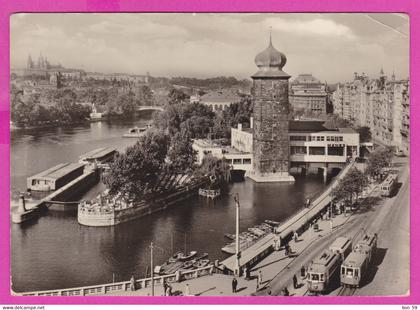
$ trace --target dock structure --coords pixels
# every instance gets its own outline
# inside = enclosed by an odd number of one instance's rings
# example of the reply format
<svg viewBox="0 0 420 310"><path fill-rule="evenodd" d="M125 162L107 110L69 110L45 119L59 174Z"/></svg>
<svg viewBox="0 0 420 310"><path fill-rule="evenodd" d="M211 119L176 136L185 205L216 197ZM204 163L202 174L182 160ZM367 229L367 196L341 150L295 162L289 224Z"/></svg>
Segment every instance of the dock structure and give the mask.
<svg viewBox="0 0 420 310"><path fill-rule="evenodd" d="M88 152L80 156L79 157L79 162L91 165L98 165L103 164L112 160L117 153L117 152L116 148L110 147L102 147L104 148L99 148Z"/></svg>
<svg viewBox="0 0 420 310"><path fill-rule="evenodd" d="M269 254L275 248L277 243L280 245L281 240L285 240L295 232L303 230L316 218L320 215L331 202L332 198L330 193L338 181L344 177L353 165L353 163L346 166L342 171L321 195L312 202L309 207L305 208L279 225L275 229L275 233L271 233L264 237L248 248L244 249L240 254L240 269L252 267L257 262ZM232 255L219 264L232 273L236 269L236 255Z"/></svg>
<svg viewBox="0 0 420 310"><path fill-rule="evenodd" d="M62 163L48 169L28 178L27 179L27 188L34 191L52 191L57 190L66 184L82 175L83 174L85 163Z"/></svg>
<svg viewBox="0 0 420 310"><path fill-rule="evenodd" d="M76 205L78 202L68 200L86 191L99 181L99 171L89 170L60 188L54 191L45 197L39 200L30 202L27 202L25 207L25 201L20 200L16 206L12 202L11 218L13 223L19 224L35 218L41 214L40 209L47 208L51 210L65 210L69 208L69 206Z"/></svg>

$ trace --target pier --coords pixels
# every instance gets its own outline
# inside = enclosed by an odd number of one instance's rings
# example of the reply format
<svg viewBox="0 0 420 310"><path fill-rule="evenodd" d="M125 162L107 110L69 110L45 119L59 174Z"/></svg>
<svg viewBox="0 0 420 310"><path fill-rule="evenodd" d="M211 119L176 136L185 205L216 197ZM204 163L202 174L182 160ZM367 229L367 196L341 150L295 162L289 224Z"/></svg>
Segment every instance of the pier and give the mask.
<svg viewBox="0 0 420 310"><path fill-rule="evenodd" d="M19 224L39 216L41 209L46 208L53 210L66 210L71 205L75 205L76 201L65 201L84 192L99 181L99 173L95 170L87 170L80 176L42 199L28 205L26 209L22 210L20 207L12 208L11 217L13 223Z"/></svg>

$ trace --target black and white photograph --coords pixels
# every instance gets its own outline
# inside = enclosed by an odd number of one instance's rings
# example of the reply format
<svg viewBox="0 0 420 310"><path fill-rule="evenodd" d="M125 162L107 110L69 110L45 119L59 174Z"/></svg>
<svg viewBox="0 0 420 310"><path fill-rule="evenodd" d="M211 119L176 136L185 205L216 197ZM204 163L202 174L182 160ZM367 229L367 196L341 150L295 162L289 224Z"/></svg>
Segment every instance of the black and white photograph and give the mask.
<svg viewBox="0 0 420 310"><path fill-rule="evenodd" d="M409 15L400 13L17 13L10 16L10 165L11 295L24 296L410 296L409 134L410 130Z"/></svg>

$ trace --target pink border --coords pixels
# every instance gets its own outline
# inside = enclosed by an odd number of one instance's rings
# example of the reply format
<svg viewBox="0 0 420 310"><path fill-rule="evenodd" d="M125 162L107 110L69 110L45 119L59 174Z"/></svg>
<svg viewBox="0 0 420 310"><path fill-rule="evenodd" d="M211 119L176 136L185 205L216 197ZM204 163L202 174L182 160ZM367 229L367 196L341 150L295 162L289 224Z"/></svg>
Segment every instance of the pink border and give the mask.
<svg viewBox="0 0 420 310"><path fill-rule="evenodd" d="M352 297L344 298L330 297L326 298L316 297L279 297L174 297L170 299L162 297L20 297L10 295L10 237L9 190L10 186L9 117L9 15L18 12L206 12L397 12L410 14L410 29L411 37L410 61L411 94L412 98L420 98L419 76L420 72L420 2L413 0L327 0L323 1L305 0L283 0L245 1L233 0L229 2L220 0L171 0L149 1L121 0L37 0L29 1L7 0L0 3L0 82L0 207L1 234L0 245L1 249L0 262L0 304L164 304L246 304L341 304L420 304L420 287L419 270L420 262L419 231L420 219L418 207L420 203L420 192L416 187L412 188L411 199L411 295L407 297ZM415 185L420 179L418 163L411 161L411 180ZM411 135L411 148L413 156L420 148L418 135ZM411 117L411 132L420 131L416 117ZM418 105L411 105L411 115L419 115Z"/></svg>

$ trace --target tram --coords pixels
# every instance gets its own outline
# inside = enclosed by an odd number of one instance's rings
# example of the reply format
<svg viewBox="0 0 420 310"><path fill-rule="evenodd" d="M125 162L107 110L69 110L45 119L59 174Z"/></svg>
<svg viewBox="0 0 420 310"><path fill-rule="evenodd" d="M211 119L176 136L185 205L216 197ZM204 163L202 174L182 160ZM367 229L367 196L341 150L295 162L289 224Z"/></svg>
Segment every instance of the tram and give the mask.
<svg viewBox="0 0 420 310"><path fill-rule="evenodd" d="M326 292L333 282L338 282L339 276L338 278L340 266L344 259L351 251L352 244L349 238L342 237L338 237L329 248L324 250L319 257L312 261L308 268L307 283L307 287L309 292L317 294Z"/></svg>
<svg viewBox="0 0 420 310"><path fill-rule="evenodd" d="M386 179L382 182L381 187L381 195L385 197L388 197L392 195L398 184L398 175L396 174L389 174Z"/></svg>
<svg viewBox="0 0 420 310"><path fill-rule="evenodd" d="M363 237L355 246L352 251L349 255L344 261L341 266L340 279L341 285L347 287L360 287L366 277L366 274L371 264L372 260L377 248L377 241L378 239L377 234L366 233Z"/></svg>

